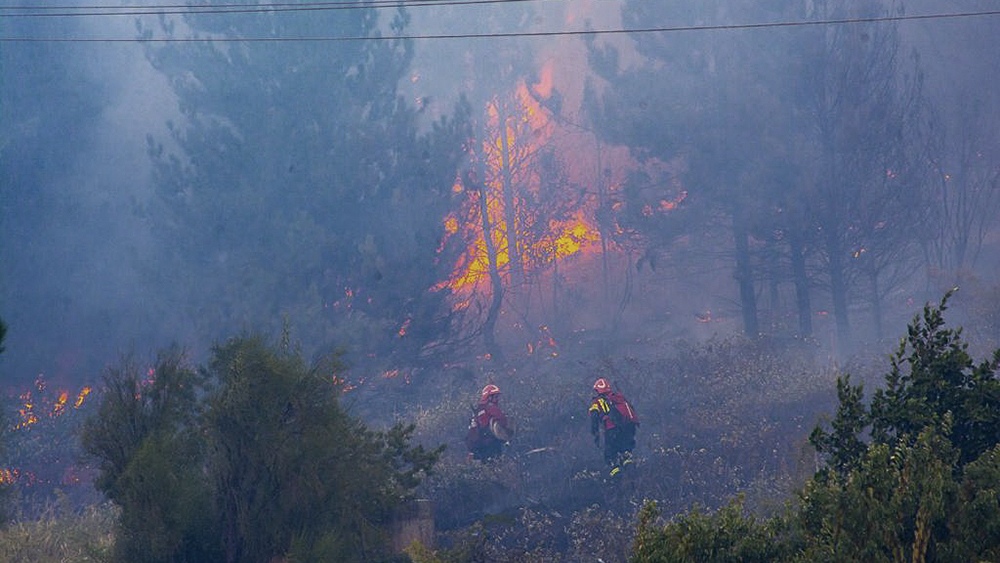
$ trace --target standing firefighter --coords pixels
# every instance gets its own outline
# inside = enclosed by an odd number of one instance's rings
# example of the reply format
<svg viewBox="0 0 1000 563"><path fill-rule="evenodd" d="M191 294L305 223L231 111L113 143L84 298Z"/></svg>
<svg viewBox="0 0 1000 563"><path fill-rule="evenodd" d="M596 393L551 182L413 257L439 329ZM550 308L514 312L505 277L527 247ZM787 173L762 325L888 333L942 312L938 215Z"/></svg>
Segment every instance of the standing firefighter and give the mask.
<svg viewBox="0 0 1000 563"><path fill-rule="evenodd" d="M474 414L470 422L465 441L472 458L477 460L484 461L496 459L501 456L503 444L509 441L513 435L513 430L508 423L506 416L499 406L500 390L495 384L488 384L483 388L479 402L473 409Z"/></svg>
<svg viewBox="0 0 1000 563"><path fill-rule="evenodd" d="M610 476L615 477L624 466L632 462L632 450L635 446L635 433L639 422L631 405L621 393L613 391L608 381L604 378L598 378L592 387L596 393L592 400L589 410L591 421L591 430L596 445L600 446L601 429L604 434L604 459L611 467Z"/></svg>

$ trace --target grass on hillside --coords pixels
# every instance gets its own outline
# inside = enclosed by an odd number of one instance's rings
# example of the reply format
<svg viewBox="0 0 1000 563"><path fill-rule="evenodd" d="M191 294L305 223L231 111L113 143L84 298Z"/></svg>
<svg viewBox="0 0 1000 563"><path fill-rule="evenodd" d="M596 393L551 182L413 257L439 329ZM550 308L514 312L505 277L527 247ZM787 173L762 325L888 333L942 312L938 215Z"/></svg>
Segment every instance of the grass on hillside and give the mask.
<svg viewBox="0 0 1000 563"><path fill-rule="evenodd" d="M101 563L111 561L111 553L114 540L113 533L116 511L110 504L106 503L85 508L80 512L67 511L57 504L52 506L36 519L13 522L0 531L0 561L7 563L61 563L71 561L75 563Z"/></svg>

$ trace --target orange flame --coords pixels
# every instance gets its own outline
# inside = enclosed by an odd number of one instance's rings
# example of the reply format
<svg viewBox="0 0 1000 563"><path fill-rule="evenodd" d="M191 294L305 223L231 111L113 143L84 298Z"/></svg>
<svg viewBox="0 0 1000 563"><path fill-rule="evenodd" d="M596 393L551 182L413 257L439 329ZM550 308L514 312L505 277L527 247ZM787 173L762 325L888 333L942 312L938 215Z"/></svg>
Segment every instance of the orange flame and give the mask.
<svg viewBox="0 0 1000 563"><path fill-rule="evenodd" d="M574 219L564 224L554 226L554 231L560 233L555 241L555 258L563 258L581 252L586 245L600 242L600 234L584 215L583 210L578 210Z"/></svg>
<svg viewBox="0 0 1000 563"><path fill-rule="evenodd" d="M91 392L91 388L88 386L84 386L81 390L76 399L74 404L74 408L80 408L83 404L86 398Z"/></svg>
<svg viewBox="0 0 1000 563"><path fill-rule="evenodd" d="M531 204L531 199L538 197L544 187L532 159L552 138L555 128L549 112L538 102L553 95L553 63L548 63L542 68L539 83L530 86L522 79L509 100L494 98L485 108L492 137L484 141L482 146L486 177L481 185L462 187L460 183L455 186L456 193L465 193L467 197L462 210L447 217L444 224L445 238L460 234L470 241L462 255L456 260L450 278L437 285L434 289L448 288L454 292L468 294L491 273L488 249L481 208L485 207L490 228L490 242L495 250L496 266L504 283L509 283L513 258L519 269L541 268L556 260L579 253L601 239L591 212L582 207L575 210L570 220L547 220ZM509 242L512 227L517 244L517 257L510 256ZM455 306L468 306L463 300Z"/></svg>
<svg viewBox="0 0 1000 563"><path fill-rule="evenodd" d="M554 89L554 61L550 59L543 66L540 72L540 81L532 87L535 93L543 99L547 99L551 97Z"/></svg>
<svg viewBox="0 0 1000 563"><path fill-rule="evenodd" d="M35 390L39 395L39 400L36 399L32 390L28 390L18 395L22 405L18 408L18 422L13 426L13 430L19 430L39 423L40 415L55 418L65 414L69 401L69 392L61 389L54 398L48 398L47 385L43 377L39 376L34 383ZM81 408L86 398L92 390L89 386L83 386L72 404L75 409Z"/></svg>
<svg viewBox="0 0 1000 563"><path fill-rule="evenodd" d="M12 431L41 431L32 428L41 428L66 414L74 409L80 409L91 392L91 387L83 386L72 402L73 409L69 409L71 394L69 390L50 391L47 383L41 375L36 380L32 389L26 390L18 396L21 404L17 411L18 415L16 422L12 427ZM18 468L0 467L0 485L16 483L26 486L31 486L39 483L39 478L35 473ZM78 476L74 479L62 480L62 484L75 484L81 482Z"/></svg>

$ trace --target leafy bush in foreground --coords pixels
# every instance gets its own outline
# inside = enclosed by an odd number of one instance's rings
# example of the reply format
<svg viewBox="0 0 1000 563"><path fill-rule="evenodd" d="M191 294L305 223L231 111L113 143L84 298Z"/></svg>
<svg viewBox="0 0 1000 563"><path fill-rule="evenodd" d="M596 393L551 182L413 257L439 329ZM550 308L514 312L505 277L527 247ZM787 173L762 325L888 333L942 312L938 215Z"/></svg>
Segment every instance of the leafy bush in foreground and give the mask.
<svg viewBox="0 0 1000 563"><path fill-rule="evenodd" d="M937 308L928 306L910 325L907 336L891 360L891 371L885 375L885 388L877 391L870 405L864 405L862 386L851 386L847 375L838 381L839 407L830 432L818 427L810 439L827 462L799 492L796 504L778 516L760 522L734 504L708 516L696 510L655 527L655 505L648 504L641 513L635 548L636 561L679 562L770 561L807 562L959 562L1000 560L1000 383L997 379L1000 350L988 362L974 363L958 330L944 329L943 315L950 292Z"/></svg>
<svg viewBox="0 0 1000 563"><path fill-rule="evenodd" d="M794 541L788 537L791 531L788 521L779 516L761 520L744 511L742 496L714 512L706 512L697 507L661 527L656 525L659 512L654 502L646 503L639 514L632 562L639 563L701 562L737 562L746 563L779 561L788 559L796 546Z"/></svg>

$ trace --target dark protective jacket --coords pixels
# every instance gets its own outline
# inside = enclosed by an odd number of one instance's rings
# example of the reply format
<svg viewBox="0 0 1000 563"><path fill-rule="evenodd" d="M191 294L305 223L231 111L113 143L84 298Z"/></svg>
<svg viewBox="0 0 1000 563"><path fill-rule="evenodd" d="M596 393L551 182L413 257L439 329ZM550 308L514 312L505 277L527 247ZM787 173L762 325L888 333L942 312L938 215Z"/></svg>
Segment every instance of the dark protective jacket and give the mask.
<svg viewBox="0 0 1000 563"><path fill-rule="evenodd" d="M502 452L502 447L505 442L511 439L513 431L504 412L495 401L479 402L470 421L465 441L468 449L475 459L491 459L499 456Z"/></svg>
<svg viewBox="0 0 1000 563"><path fill-rule="evenodd" d="M627 463L636 444L635 436L639 422L631 406L624 396L619 393L613 391L593 397L589 410L591 421L591 431L594 437L595 443L599 443L601 430L604 434L604 459L613 469L613 475L619 471L622 464Z"/></svg>
<svg viewBox="0 0 1000 563"><path fill-rule="evenodd" d="M613 391L593 397L589 410L591 421L591 432L596 436L601 429L610 430L620 426L638 425L639 421L631 405L621 393Z"/></svg>

